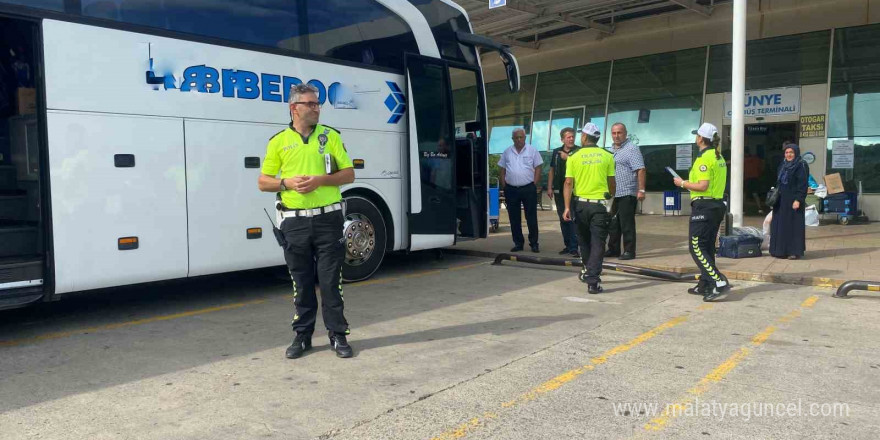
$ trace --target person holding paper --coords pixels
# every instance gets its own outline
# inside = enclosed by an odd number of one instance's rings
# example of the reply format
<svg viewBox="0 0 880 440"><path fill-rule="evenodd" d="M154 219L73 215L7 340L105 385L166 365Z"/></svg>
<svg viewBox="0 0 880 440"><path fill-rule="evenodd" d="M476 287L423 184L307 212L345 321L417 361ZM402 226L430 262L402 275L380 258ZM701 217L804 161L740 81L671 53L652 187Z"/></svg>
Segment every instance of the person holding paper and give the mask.
<svg viewBox="0 0 880 440"><path fill-rule="evenodd" d="M771 237L769 251L772 256L779 258L797 259L802 257L805 252L805 200L807 193L809 171L808 166L801 158L798 145L793 144L787 144L784 150L784 161L779 167L777 175L777 185L779 196L776 205L772 207L773 215L770 230Z"/></svg>
<svg viewBox="0 0 880 440"><path fill-rule="evenodd" d="M720 138L716 127L709 123L704 123L694 132L700 152L690 171L688 180L682 180L679 176L673 179L675 185L690 191L692 212L689 225L689 248L691 255L701 272L699 283L687 292L704 296L703 300L708 302L719 300L726 296L731 287L726 277L720 272L715 263L715 240L727 209L723 201L727 177L726 163L720 152Z"/></svg>

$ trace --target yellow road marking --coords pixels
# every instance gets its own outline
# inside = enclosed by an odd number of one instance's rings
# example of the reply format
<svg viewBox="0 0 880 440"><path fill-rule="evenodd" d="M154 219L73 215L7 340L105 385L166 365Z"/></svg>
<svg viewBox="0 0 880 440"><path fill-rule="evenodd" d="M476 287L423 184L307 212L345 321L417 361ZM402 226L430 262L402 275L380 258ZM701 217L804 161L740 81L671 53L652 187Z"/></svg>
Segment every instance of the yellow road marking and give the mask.
<svg viewBox="0 0 880 440"><path fill-rule="evenodd" d="M719 382L750 354L752 349L764 343L778 328L771 324L751 339L751 348L747 346L741 347L726 360L704 377L693 387L687 391L688 396L673 404L666 407L662 415L653 419L644 426L645 431L660 431L674 418L684 413L686 406L694 402L696 398L710 389L715 383ZM818 300L819 296L812 296L801 303L801 307L777 319L778 323L786 323L801 315L801 308L811 308Z"/></svg>
<svg viewBox="0 0 880 440"><path fill-rule="evenodd" d="M541 395L557 389L588 371L592 371L597 367L607 362L610 358L630 350L653 338L662 332L681 324L687 320L687 316L681 316L670 320L638 336L626 343L617 346L596 357L591 358L590 363L561 374L535 387L527 392L512 400L501 404L501 409L509 409L536 399ZM483 426L487 421L498 417L497 413L486 413L481 417L476 417L467 421L432 438L432 440L449 440L463 438L469 433Z"/></svg>
<svg viewBox="0 0 880 440"><path fill-rule="evenodd" d="M57 339L86 333L90 333L127 327L194 316L225 310L233 309L255 304L263 303L267 300L265 299L251 301L231 304L168 315L159 316L137 320L111 324L61 332L50 333L33 337L16 340L0 341L0 347L20 345L26 343Z"/></svg>
<svg viewBox="0 0 880 440"><path fill-rule="evenodd" d="M819 297L817 296L811 296L803 302L802 301L801 307L810 308L818 301Z"/></svg>
<svg viewBox="0 0 880 440"><path fill-rule="evenodd" d="M265 302L266 298L252 301L237 303L173 314L159 316L137 320L60 332L50 333L33 337L14 340L0 341L0 347L6 347L67 337L82 334L115 329L194 316L253 305ZM487 264L488 262L476 263L456 266L446 269L424 271L406 275L400 278L388 278L354 283L351 285L361 286L391 282L404 278L419 277L439 273L448 270L461 270Z"/></svg>

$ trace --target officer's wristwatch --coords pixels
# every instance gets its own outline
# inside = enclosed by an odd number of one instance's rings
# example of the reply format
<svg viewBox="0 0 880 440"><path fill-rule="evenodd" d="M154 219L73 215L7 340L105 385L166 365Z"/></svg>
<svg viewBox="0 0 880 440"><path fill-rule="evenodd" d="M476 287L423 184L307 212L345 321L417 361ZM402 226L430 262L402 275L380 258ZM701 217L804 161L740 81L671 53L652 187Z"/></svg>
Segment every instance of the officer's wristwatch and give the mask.
<svg viewBox="0 0 880 440"><path fill-rule="evenodd" d="M282 178L280 181L280 190L282 191L286 191L287 189L284 183L284 179Z"/></svg>

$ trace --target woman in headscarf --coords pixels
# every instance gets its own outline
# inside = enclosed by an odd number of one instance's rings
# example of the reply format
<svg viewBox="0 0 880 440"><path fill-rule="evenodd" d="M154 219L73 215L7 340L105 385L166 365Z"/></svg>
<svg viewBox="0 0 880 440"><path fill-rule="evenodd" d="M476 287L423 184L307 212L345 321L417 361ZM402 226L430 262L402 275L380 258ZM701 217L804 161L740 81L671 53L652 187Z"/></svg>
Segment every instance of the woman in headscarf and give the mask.
<svg viewBox="0 0 880 440"><path fill-rule="evenodd" d="M805 250L805 199L807 192L809 171L808 166L801 158L799 147L793 143L784 146L784 159L778 170L776 187L779 193L777 203L772 207L773 213L770 231L771 235L769 251L772 256L779 258L797 259L803 257Z"/></svg>

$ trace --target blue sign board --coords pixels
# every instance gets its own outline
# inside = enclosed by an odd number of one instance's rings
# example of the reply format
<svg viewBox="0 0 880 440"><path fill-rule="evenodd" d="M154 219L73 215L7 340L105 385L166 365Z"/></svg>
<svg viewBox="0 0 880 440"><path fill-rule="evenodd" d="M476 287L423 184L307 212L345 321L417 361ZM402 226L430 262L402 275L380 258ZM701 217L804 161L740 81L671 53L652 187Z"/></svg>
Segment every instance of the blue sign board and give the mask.
<svg viewBox="0 0 880 440"><path fill-rule="evenodd" d="M491 9L505 6L507 2L507 0L489 0L489 9Z"/></svg>

